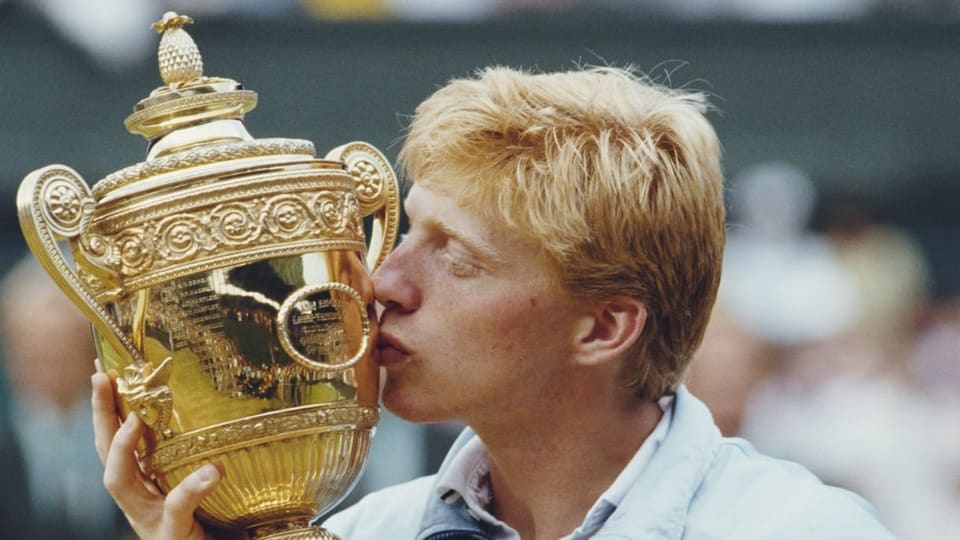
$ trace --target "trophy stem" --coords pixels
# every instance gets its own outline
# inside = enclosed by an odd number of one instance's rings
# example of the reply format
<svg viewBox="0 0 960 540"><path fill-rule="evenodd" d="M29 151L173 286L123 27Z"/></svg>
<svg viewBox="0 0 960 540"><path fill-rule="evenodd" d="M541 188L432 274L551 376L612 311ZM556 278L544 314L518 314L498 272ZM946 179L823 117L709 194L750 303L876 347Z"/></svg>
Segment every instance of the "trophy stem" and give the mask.
<svg viewBox="0 0 960 540"><path fill-rule="evenodd" d="M320 526L310 526L309 521L303 520L278 524L265 525L248 529L248 536L249 540L342 540L338 537Z"/></svg>

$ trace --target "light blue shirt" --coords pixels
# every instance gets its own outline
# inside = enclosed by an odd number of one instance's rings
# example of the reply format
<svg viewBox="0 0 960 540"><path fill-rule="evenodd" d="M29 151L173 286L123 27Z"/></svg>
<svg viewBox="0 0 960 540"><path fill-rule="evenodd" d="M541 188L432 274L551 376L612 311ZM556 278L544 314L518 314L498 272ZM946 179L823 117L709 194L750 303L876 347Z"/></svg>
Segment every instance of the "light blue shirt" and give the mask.
<svg viewBox="0 0 960 540"><path fill-rule="evenodd" d="M848 491L825 485L802 466L762 455L744 440L722 438L706 406L681 386L674 400L672 421L659 447L652 454L591 538L601 540L889 540L895 538L878 521L871 507L860 497ZM328 519L323 525L345 540L425 540L465 538L479 539L492 538L488 525L471 515L462 497L440 497L437 480L447 471L461 450L477 438L469 428L456 440L438 475L425 477L367 495L357 504Z"/></svg>

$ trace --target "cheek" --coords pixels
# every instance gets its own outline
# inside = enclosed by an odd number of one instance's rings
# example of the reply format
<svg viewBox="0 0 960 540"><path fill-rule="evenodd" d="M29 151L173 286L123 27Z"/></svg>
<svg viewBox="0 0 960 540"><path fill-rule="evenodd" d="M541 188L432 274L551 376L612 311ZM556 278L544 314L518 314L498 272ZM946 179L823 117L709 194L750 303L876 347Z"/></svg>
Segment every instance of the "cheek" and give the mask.
<svg viewBox="0 0 960 540"><path fill-rule="evenodd" d="M528 294L529 295L515 295L496 306L490 307L493 337L493 345L497 350L507 353L517 352L518 349L529 349L544 350L557 347L564 341L557 338L562 336L565 322L561 311L544 300Z"/></svg>

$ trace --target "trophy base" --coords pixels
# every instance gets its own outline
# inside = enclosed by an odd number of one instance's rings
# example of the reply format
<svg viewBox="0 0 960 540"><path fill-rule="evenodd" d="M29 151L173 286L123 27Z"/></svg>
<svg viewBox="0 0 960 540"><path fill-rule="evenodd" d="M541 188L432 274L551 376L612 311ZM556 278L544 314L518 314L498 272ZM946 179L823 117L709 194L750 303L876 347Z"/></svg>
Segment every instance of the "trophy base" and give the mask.
<svg viewBox="0 0 960 540"><path fill-rule="evenodd" d="M291 523L280 526L267 526L259 527L249 530L248 536L249 540L342 540L338 537L320 526L312 526L305 522Z"/></svg>

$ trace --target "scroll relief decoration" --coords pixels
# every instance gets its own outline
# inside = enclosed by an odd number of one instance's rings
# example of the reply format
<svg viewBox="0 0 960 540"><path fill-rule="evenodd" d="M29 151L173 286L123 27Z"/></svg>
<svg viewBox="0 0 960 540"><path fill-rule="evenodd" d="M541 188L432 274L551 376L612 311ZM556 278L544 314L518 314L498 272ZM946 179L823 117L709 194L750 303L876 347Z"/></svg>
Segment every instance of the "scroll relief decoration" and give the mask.
<svg viewBox="0 0 960 540"><path fill-rule="evenodd" d="M158 474L185 460L200 460L204 454L221 450L227 447L247 443L261 443L265 439L276 437L289 437L298 433L311 434L348 426L357 429L372 429L379 420L379 412L376 407L356 406L325 407L307 411L302 410L258 418L245 419L187 434L183 434L159 447L144 458L145 468L148 474Z"/></svg>
<svg viewBox="0 0 960 540"><path fill-rule="evenodd" d="M94 264L110 269L123 278L135 277L210 257L274 246L281 251L283 244L307 241L363 242L363 229L356 198L350 192L322 191L318 193L285 194L242 201L234 201L148 220L144 223L122 229L115 234L98 234L93 227L81 240L82 253ZM100 282L91 276L86 282L95 290Z"/></svg>

